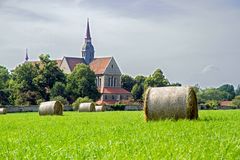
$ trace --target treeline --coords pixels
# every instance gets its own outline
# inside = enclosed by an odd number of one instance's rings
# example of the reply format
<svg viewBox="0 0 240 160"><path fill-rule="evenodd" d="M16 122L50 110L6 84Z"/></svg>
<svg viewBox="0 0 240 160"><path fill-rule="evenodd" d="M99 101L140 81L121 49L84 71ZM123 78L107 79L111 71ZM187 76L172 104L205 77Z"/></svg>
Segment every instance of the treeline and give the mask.
<svg viewBox="0 0 240 160"><path fill-rule="evenodd" d="M240 85L238 85L236 89L235 89L233 85L227 84L225 84L217 88L210 88L202 89L198 86L195 86L195 89L197 93L198 101L199 104L207 106L209 108L213 108L219 106L221 101L231 101L229 105L235 107L240 107Z"/></svg>
<svg viewBox="0 0 240 160"><path fill-rule="evenodd" d="M39 58L41 62L27 62L20 65L10 72L4 67L0 65L0 105L35 105L40 103L44 101L55 100L59 100L65 104L71 104L76 101L80 97L89 97L89 99L96 100L100 97L95 81L96 77L93 71L88 66L83 64L77 65L72 73L68 75L64 74L62 70L60 70L55 61L50 60L50 55L41 55Z"/></svg>
<svg viewBox="0 0 240 160"><path fill-rule="evenodd" d="M143 101L144 95L144 93L148 87L154 87L175 86L181 86L181 84L179 83L173 83L171 84L160 69L157 69L153 74L147 77L140 75L139 75L134 78L128 75L122 75L122 87L131 92L135 101ZM233 85L227 84L225 84L217 88L208 88L202 89L197 85L193 86L197 94L198 102L200 105L204 105L210 108L214 107L219 106L221 101L231 101L230 105L238 107L240 107L240 85L235 89Z"/></svg>
<svg viewBox="0 0 240 160"><path fill-rule="evenodd" d="M50 55L39 55L40 62L27 62L20 65L10 72L4 67L0 65L0 105L34 105L39 104L44 101L54 100L58 100L65 104L71 104L76 107L80 103L86 101L97 101L100 97L100 93L99 93L95 82L96 76L89 66L82 64L77 65L71 74L64 74L62 70L60 70L55 61L50 60ZM132 93L134 101L143 102L144 93L148 87L182 86L180 83L170 83L163 73L161 69L156 69L154 73L148 76L139 75L135 77L131 77L130 75L122 75L121 79L122 81L122 87ZM211 107L218 106L220 101L231 101L233 106L240 106L240 85L235 89L233 85L226 84L216 88L210 88L202 89L197 85L194 87L198 98L198 103Z"/></svg>

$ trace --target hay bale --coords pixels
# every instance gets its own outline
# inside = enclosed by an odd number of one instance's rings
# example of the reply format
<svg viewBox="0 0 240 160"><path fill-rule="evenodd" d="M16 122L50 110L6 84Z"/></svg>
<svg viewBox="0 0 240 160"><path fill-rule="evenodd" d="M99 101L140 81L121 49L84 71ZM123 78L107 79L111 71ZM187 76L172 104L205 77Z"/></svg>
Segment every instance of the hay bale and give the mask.
<svg viewBox="0 0 240 160"><path fill-rule="evenodd" d="M183 118L190 119L197 119L198 117L198 113L197 100L195 92L193 88L191 87L159 87L161 88L155 87L157 88L150 88L146 91L144 103L145 121L151 120L168 119L170 118L177 119Z"/></svg>
<svg viewBox="0 0 240 160"><path fill-rule="evenodd" d="M103 112L107 109L106 108L103 104L102 106L95 106L96 113L97 112Z"/></svg>
<svg viewBox="0 0 240 160"><path fill-rule="evenodd" d="M94 112L95 111L95 107L94 103L81 103L79 106L79 110L77 111L82 112Z"/></svg>
<svg viewBox="0 0 240 160"><path fill-rule="evenodd" d="M0 108L0 114L6 114L7 113L7 109L5 108Z"/></svg>
<svg viewBox="0 0 240 160"><path fill-rule="evenodd" d="M50 101L46 102L42 102L39 107L39 115L63 115L63 106L61 102L57 101Z"/></svg>

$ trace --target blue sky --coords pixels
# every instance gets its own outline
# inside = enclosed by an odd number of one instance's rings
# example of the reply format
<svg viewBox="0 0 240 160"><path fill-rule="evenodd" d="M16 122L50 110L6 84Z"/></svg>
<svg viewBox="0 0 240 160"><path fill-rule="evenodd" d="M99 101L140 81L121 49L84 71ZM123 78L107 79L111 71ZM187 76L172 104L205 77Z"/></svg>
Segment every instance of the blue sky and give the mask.
<svg viewBox="0 0 240 160"><path fill-rule="evenodd" d="M198 84L202 87L216 87L225 83L230 83L236 85L240 83L239 65L240 53L240 1L234 0L203 0L199 1L183 0L182 1L176 0L123 0L119 1L105 0L104 1L94 0L89 1L85 0L43 0L39 1L27 0L0 0L0 64L12 69L17 65L23 62L25 54L25 48L29 48L29 53L30 59L35 60L42 53L49 53L53 59L60 59L64 56L81 56L80 52L84 39L87 16L90 20L92 37L96 52L95 56L114 56L118 63L123 73L129 74L133 76L141 74L145 75L149 75L157 68L161 68L168 79L172 82L179 82L186 85L191 85Z"/></svg>

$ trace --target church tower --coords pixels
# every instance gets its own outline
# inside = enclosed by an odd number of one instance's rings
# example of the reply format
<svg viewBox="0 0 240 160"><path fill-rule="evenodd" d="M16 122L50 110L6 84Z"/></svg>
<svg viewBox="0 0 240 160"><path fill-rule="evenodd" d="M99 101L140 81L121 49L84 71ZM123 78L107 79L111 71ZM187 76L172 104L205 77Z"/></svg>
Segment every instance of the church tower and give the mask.
<svg viewBox="0 0 240 160"><path fill-rule="evenodd" d="M90 31L89 22L89 18L87 21L87 26L86 33L85 42L82 48L82 56L87 64L91 63L91 62L94 58L94 48L91 41Z"/></svg>

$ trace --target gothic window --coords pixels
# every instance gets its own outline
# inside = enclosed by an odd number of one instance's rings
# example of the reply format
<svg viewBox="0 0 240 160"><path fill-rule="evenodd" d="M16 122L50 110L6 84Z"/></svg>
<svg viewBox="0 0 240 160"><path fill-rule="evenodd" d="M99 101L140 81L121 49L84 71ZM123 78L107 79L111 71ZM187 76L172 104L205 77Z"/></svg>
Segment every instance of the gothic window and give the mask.
<svg viewBox="0 0 240 160"><path fill-rule="evenodd" d="M113 83L113 75L111 78L111 86L115 85Z"/></svg>
<svg viewBox="0 0 240 160"><path fill-rule="evenodd" d="M118 79L114 78L114 88L117 84L117 80Z"/></svg>
<svg viewBox="0 0 240 160"><path fill-rule="evenodd" d="M113 96L115 95L112 95L112 99L113 101L115 97Z"/></svg>
<svg viewBox="0 0 240 160"><path fill-rule="evenodd" d="M110 66L113 68L113 65Z"/></svg>
<svg viewBox="0 0 240 160"><path fill-rule="evenodd" d="M108 85L110 88L111 84L111 78L109 76L108 81Z"/></svg>

